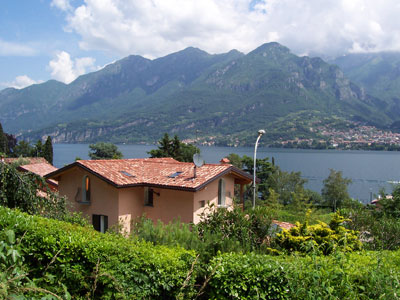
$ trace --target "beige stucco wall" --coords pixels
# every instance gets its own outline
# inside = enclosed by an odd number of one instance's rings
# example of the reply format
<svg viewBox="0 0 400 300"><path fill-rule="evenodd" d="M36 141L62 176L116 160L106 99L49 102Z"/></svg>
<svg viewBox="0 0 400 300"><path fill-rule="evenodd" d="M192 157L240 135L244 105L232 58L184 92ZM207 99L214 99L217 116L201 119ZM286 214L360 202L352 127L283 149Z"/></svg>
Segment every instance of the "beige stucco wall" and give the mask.
<svg viewBox="0 0 400 300"><path fill-rule="evenodd" d="M144 187L134 187L132 188L127 188L119 189L119 207L118 211L119 217L119 223L122 227L123 232L129 233L131 228L131 222L135 220L138 217L142 216L144 212Z"/></svg>
<svg viewBox="0 0 400 300"><path fill-rule="evenodd" d="M107 215L108 217L108 221L109 227L115 224L118 224L119 209L118 198L118 190L109 184L95 176L79 168L75 168L63 174L62 174L59 180L59 194L67 196L67 197L70 210L75 211L80 211L89 218L90 222L92 222L92 214ZM89 177L91 186L90 189L90 205L77 203L75 200L78 186L82 188L82 181L85 174Z"/></svg>
<svg viewBox="0 0 400 300"><path fill-rule="evenodd" d="M209 184L204 188L194 194L193 207L193 221L196 225L200 220L200 214L204 212L204 210L208 210L208 205L214 205L214 208L218 207L218 190L219 178ZM233 207L234 187L234 177L230 175L227 175L222 177L225 181L225 207L229 208ZM201 201L205 200L205 207L201 207Z"/></svg>
<svg viewBox="0 0 400 300"><path fill-rule="evenodd" d="M193 221L193 192L182 191L178 190L166 189L154 188L154 192L160 193L160 196L154 193L153 206L144 206L144 212L148 218L150 218L155 221L160 220L167 223L175 219L179 219L183 222L187 222L188 223Z"/></svg>

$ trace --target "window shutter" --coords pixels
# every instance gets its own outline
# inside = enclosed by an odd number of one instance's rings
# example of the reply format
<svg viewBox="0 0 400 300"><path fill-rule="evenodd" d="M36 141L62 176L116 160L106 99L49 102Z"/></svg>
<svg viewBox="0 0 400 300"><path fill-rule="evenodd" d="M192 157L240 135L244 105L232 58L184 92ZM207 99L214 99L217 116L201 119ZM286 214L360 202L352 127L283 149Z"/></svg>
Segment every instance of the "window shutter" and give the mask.
<svg viewBox="0 0 400 300"><path fill-rule="evenodd" d="M224 206L225 204L225 183L224 179L220 179L219 181L218 188L218 205L220 206Z"/></svg>
<svg viewBox="0 0 400 300"><path fill-rule="evenodd" d="M92 219L92 223L95 230L100 231L100 215L97 215L93 214Z"/></svg>
<svg viewBox="0 0 400 300"><path fill-rule="evenodd" d="M108 216L104 216L104 232L106 232L108 228Z"/></svg>

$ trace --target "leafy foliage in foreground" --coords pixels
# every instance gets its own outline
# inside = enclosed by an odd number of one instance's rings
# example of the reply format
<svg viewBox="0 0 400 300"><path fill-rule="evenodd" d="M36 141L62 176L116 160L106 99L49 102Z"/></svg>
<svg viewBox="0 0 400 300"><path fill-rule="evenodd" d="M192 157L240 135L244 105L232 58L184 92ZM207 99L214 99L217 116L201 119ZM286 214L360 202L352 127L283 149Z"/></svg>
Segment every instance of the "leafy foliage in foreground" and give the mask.
<svg viewBox="0 0 400 300"><path fill-rule="evenodd" d="M210 299L288 299L288 295L287 291L288 281L285 271L280 262L267 256L263 256L250 253L246 255L229 253L214 258L209 266L209 270L213 275L210 281L208 291Z"/></svg>
<svg viewBox="0 0 400 300"><path fill-rule="evenodd" d="M392 252L365 252L351 253L336 252L329 256L317 256L313 255L301 256L281 256L275 257L264 255L233 253L226 253L214 258L209 265L210 278L209 283L204 292L205 299L316 299L397 299L400 291L400 251Z"/></svg>
<svg viewBox="0 0 400 300"><path fill-rule="evenodd" d="M142 242L134 242L119 235L111 234L102 234L89 228L21 213L0 206L0 234L2 238L11 228L15 233L15 237L18 241L21 256L24 262L24 269L30 272L20 278L26 281L32 281L41 289L19 291L30 299L32 294L45 295L44 289L58 295L64 295L67 291L75 299L161 299L190 298L193 290L193 278L187 276L194 258L194 254L181 248L169 248L161 246L156 247L148 243ZM0 247L2 257L9 250Z"/></svg>
<svg viewBox="0 0 400 300"><path fill-rule="evenodd" d="M195 253L178 247L153 246L149 243L133 241L114 234L102 234L91 229L27 214L0 207L0 266L2 271L0 277L0 297L9 298L14 295L23 299L104 299L397 299L400 292L400 251L379 251L347 252L335 251L329 256L320 256L316 254L271 256L252 253L217 253L207 264L195 259ZM199 267L206 270L206 274L197 272Z"/></svg>

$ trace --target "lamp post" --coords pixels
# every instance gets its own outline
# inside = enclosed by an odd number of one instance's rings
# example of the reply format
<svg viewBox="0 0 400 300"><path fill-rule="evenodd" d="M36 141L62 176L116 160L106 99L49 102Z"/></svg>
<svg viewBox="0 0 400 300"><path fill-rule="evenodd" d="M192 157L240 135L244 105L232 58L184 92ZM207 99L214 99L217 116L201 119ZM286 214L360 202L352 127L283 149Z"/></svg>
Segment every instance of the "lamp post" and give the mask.
<svg viewBox="0 0 400 300"><path fill-rule="evenodd" d="M262 135L266 133L264 129L263 131L262 129L258 131L258 136L255 144L254 155L254 159L253 176L253 210L255 207L256 187L256 155L259 139L260 139Z"/></svg>

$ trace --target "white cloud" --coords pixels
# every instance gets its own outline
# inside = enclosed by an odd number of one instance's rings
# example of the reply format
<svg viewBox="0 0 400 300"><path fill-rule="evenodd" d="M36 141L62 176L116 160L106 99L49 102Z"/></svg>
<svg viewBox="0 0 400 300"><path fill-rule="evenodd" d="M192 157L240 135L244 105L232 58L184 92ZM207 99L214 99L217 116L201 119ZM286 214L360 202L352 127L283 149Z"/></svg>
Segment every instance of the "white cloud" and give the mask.
<svg viewBox="0 0 400 300"><path fill-rule="evenodd" d="M67 11L72 10L72 7L69 1L70 0L52 0L51 5L52 7L56 7L61 10L63 11Z"/></svg>
<svg viewBox="0 0 400 300"><path fill-rule="evenodd" d="M38 81L32 79L26 75L20 75L22 76L17 76L13 82L8 82L2 83L3 86L16 88L17 89L21 89L31 85L34 84L42 83L43 82L42 80L38 80Z"/></svg>
<svg viewBox="0 0 400 300"><path fill-rule="evenodd" d="M295 53L324 53L328 55L337 55L353 51L367 51L400 50L400 23L398 19L400 12L400 2L393 0L378 1L373 0L203 0L85 0L83 5L70 10L67 14L68 30L75 32L81 36L80 47L86 50L102 50L121 55L138 54L150 57L157 57L190 46L198 47L212 53L227 51L234 48L246 52L251 50L265 42L276 41L291 48ZM64 9L70 5L68 1L53 0L53 5Z"/></svg>
<svg viewBox="0 0 400 300"><path fill-rule="evenodd" d="M55 79L68 84L74 80L79 76L89 71L93 71L97 69L94 65L96 59L89 57L77 58L72 60L70 54L64 51L62 51L57 54L55 58L49 62L49 67L51 71L51 76Z"/></svg>
<svg viewBox="0 0 400 300"><path fill-rule="evenodd" d="M5 40L0 39L0 56L32 56L36 54L36 50L26 45L22 44L4 41Z"/></svg>

